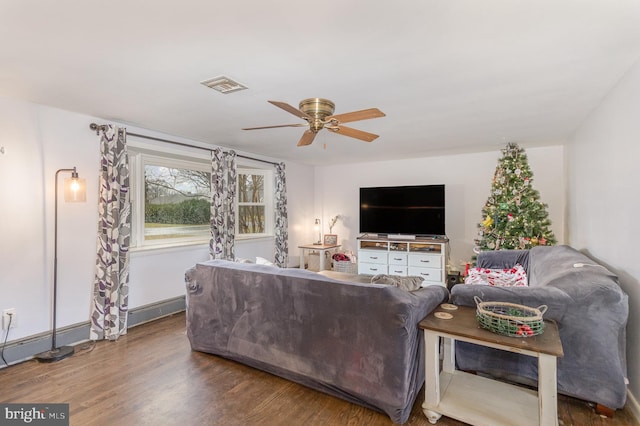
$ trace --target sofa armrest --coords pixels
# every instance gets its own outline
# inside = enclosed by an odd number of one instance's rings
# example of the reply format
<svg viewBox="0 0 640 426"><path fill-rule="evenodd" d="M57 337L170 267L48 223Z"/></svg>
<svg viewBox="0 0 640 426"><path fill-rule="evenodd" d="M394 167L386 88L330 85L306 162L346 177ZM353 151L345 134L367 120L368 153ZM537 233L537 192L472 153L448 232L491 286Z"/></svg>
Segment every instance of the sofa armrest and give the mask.
<svg viewBox="0 0 640 426"><path fill-rule="evenodd" d="M450 295L449 291L446 287L439 285L431 285L408 293L419 298L420 302L419 307L415 312L417 316L415 318L411 318L412 323L418 324L422 319L428 315L440 305L440 304L448 302Z"/></svg>

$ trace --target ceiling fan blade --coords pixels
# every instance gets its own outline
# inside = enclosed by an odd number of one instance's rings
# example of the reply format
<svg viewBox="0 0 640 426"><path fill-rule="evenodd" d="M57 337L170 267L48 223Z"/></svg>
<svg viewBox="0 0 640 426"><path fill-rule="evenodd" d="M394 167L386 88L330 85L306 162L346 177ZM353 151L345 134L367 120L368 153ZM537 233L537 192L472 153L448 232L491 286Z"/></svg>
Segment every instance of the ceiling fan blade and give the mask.
<svg viewBox="0 0 640 426"><path fill-rule="evenodd" d="M329 130L336 133L358 139L368 142L371 142L380 136L374 134L355 129L349 127L341 126L337 126L335 127L325 127Z"/></svg>
<svg viewBox="0 0 640 426"><path fill-rule="evenodd" d="M280 125L268 126L256 127L248 128L244 128L241 130L246 130L267 129L271 128L292 127L307 127L309 123L300 123L296 124L292 124Z"/></svg>
<svg viewBox="0 0 640 426"><path fill-rule="evenodd" d="M304 119L309 119L311 121L312 117L296 108L284 102L274 101L269 100L268 102L292 114Z"/></svg>
<svg viewBox="0 0 640 426"><path fill-rule="evenodd" d="M385 115L383 112L376 108L368 109L330 116L326 117L324 121L336 120L341 123L344 123L369 119L384 117Z"/></svg>
<svg viewBox="0 0 640 426"><path fill-rule="evenodd" d="M306 131L305 131L297 146L303 146L310 145L313 141L317 133L310 131L312 130L308 130Z"/></svg>

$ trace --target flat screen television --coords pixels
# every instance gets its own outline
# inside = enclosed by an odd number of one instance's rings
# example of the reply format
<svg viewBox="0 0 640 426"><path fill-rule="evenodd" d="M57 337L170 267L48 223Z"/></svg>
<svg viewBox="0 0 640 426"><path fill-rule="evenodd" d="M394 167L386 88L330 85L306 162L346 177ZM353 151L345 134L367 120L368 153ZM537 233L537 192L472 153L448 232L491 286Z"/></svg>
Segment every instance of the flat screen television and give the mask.
<svg viewBox="0 0 640 426"><path fill-rule="evenodd" d="M445 236L445 185L440 185L401 186L387 187L370 187L360 188L360 233L395 234L422 236Z"/></svg>

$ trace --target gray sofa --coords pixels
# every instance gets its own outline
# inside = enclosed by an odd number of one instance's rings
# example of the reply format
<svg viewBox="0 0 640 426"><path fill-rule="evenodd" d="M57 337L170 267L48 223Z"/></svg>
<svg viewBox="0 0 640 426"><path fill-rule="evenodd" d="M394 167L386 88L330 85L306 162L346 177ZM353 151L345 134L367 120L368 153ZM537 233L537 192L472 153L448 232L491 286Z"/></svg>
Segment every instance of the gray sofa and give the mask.
<svg viewBox="0 0 640 426"><path fill-rule="evenodd" d="M341 281L309 271L297 269L282 269L272 266L212 260L198 264L186 272L187 299L187 333L193 350L219 355L288 379L309 387L385 413L396 423L404 423L408 418L415 400L424 382L424 356L422 331L418 327L419 321L450 296L447 289L440 286L431 286L411 293L392 286Z"/></svg>
<svg viewBox="0 0 640 426"><path fill-rule="evenodd" d="M475 306L474 296L480 297L482 301L504 301L536 307L544 304L549 308L543 318L557 321L565 357L558 359L558 392L614 409L622 408L626 400L626 359L625 352L626 338L625 331L628 315L628 298L619 286L615 275L580 252L568 246L535 247L528 251L512 250L480 252L477 266L485 268L510 268L517 262L523 265L528 273L529 287L498 287L460 284L453 287L451 302L460 305ZM535 358L464 343L456 343L456 360L458 368L486 373L524 384L535 385L537 378L537 363Z"/></svg>

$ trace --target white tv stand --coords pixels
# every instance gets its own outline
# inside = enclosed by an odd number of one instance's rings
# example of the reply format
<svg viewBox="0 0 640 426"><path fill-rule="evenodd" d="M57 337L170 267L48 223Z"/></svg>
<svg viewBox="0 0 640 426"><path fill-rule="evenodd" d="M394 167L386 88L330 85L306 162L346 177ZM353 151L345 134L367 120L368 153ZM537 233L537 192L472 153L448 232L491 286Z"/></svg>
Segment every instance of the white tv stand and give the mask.
<svg viewBox="0 0 640 426"><path fill-rule="evenodd" d="M420 276L424 278L426 284L436 284L447 287L447 276L446 272L448 239L441 237L417 237L411 239L397 238L397 236L384 237L364 235L358 238L358 274L365 274L372 275L383 274L403 276Z"/></svg>

